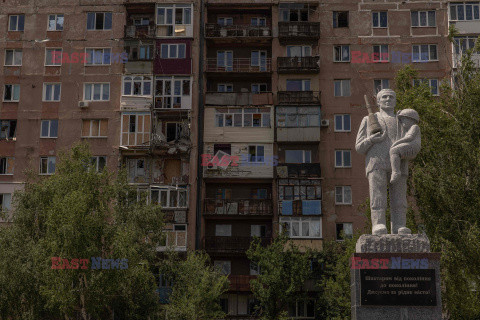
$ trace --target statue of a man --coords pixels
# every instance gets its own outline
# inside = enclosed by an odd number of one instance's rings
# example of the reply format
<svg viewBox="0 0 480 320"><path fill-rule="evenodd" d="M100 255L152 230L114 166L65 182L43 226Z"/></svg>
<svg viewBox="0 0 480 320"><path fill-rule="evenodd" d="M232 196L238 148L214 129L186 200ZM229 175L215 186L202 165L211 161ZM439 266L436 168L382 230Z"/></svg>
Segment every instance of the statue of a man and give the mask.
<svg viewBox="0 0 480 320"><path fill-rule="evenodd" d="M372 225L372 234L379 235L387 233L386 222L387 196L387 187L390 192L391 234L411 234L411 230L406 227L406 220L407 202L406 198L408 169L408 160L414 158L419 151L420 145L420 134L418 126L418 114L412 109L397 116L394 111L396 103L396 95L394 91L389 89L383 89L377 95L377 100L380 110L374 116L381 128L381 132L370 134L369 125L367 116L362 120L356 139L356 151L366 156L366 173L369 183L370 202ZM394 173L392 176L392 161L394 166ZM405 121L398 121L404 117Z"/></svg>

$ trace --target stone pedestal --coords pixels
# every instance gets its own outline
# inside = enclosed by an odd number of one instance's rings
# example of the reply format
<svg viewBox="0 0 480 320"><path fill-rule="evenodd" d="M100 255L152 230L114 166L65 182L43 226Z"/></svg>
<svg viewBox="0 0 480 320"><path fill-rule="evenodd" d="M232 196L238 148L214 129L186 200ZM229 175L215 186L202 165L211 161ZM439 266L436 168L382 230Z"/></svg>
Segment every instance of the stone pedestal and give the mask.
<svg viewBox="0 0 480 320"><path fill-rule="evenodd" d="M424 235L362 235L356 243L356 253L352 256L351 267L351 298L352 320L438 320L442 319L440 268L440 253L430 253L430 244L428 238Z"/></svg>

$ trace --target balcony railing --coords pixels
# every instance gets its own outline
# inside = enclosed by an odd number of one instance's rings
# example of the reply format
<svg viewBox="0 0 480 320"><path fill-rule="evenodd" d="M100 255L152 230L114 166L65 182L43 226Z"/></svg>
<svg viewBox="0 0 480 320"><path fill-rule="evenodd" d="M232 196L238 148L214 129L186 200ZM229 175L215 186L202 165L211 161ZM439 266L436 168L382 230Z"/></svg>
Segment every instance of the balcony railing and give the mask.
<svg viewBox="0 0 480 320"><path fill-rule="evenodd" d="M251 242L255 239L252 237L246 237L212 236L206 236L205 239L205 249L212 252L235 253L245 253L245 251L249 249ZM262 246L268 246L271 242L271 238L269 237L260 238Z"/></svg>
<svg viewBox="0 0 480 320"><path fill-rule="evenodd" d="M206 72L250 72L254 73L261 72L271 72L271 58L261 59L255 62L255 65L252 65L252 59L248 58L242 58L232 59L232 61L222 61L222 63L218 63L218 60L215 58L209 58L206 62Z"/></svg>
<svg viewBox="0 0 480 320"><path fill-rule="evenodd" d="M266 26L237 25L227 26L222 26L215 23L207 23L205 27L205 33L207 38L214 38L237 37L271 37L271 28Z"/></svg>
<svg viewBox="0 0 480 320"><path fill-rule="evenodd" d="M315 72L319 72L319 56L314 56L310 57L277 57L277 71L280 73L296 73Z"/></svg>
<svg viewBox="0 0 480 320"><path fill-rule="evenodd" d="M205 199L204 210L204 214L219 215L273 215L272 201L269 199L250 199L246 200L240 199L225 200L221 199Z"/></svg>
<svg viewBox="0 0 480 320"><path fill-rule="evenodd" d="M222 106L222 105L229 106L257 105L273 105L273 94L270 92L253 93L251 92L207 92L205 96L205 104L209 105Z"/></svg>
<svg viewBox="0 0 480 320"><path fill-rule="evenodd" d="M127 25L129 26L125 26L125 37L128 38L154 38L155 36L155 28L154 26L144 25Z"/></svg>
<svg viewBox="0 0 480 320"><path fill-rule="evenodd" d="M320 92L310 91L278 91L277 96L279 104L320 104Z"/></svg>
<svg viewBox="0 0 480 320"><path fill-rule="evenodd" d="M228 278L230 282L230 291L250 291L250 280L254 279L258 276L246 275L229 275ZM246 317L248 316L244 315L243 314L242 318L231 318L234 319L252 319Z"/></svg>
<svg viewBox="0 0 480 320"><path fill-rule="evenodd" d="M281 175L280 174L279 170L283 170L282 167L287 167L288 176L289 178L302 177L321 177L321 168L319 163L304 163L302 164L278 164L277 169L277 175ZM288 178L286 177L280 177L283 178Z"/></svg>
<svg viewBox="0 0 480 320"><path fill-rule="evenodd" d="M289 38L300 38L303 40L310 38L311 39L318 39L320 36L320 22L279 22L279 36L280 40L284 39L285 40Z"/></svg>

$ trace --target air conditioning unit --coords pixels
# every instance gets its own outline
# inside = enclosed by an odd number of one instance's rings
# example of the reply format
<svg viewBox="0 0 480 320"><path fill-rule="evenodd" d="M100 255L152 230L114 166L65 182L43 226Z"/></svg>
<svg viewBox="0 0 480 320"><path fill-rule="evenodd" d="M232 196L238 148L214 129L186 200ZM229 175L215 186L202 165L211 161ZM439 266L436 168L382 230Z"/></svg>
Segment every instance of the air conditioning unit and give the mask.
<svg viewBox="0 0 480 320"><path fill-rule="evenodd" d="M328 119L325 119L321 120L321 126L324 127L328 127L329 125L329 121Z"/></svg>
<svg viewBox="0 0 480 320"><path fill-rule="evenodd" d="M80 101L79 100L78 105L80 108L85 108L89 106L89 103L85 101Z"/></svg>

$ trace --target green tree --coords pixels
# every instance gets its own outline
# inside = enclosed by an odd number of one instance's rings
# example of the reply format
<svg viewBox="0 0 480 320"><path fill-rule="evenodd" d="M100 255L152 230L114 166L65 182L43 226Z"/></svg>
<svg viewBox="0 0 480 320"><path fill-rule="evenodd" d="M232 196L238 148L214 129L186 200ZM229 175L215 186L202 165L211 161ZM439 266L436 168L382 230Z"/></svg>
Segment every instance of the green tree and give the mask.
<svg viewBox="0 0 480 320"><path fill-rule="evenodd" d="M221 318L225 316L224 312L221 309L219 302L220 296L228 290L229 286L229 282L227 276L221 274L219 270L211 265L207 254L202 252L188 252L186 260L174 253L169 253L167 258L160 269L162 273L173 280L173 286L171 294L169 296L169 303L164 306L166 317L169 320L208 320Z"/></svg>
<svg viewBox="0 0 480 320"><path fill-rule="evenodd" d="M263 247L259 239L255 239L247 252L247 257L258 265L260 269L260 275L255 279L250 281L251 288L254 296L259 302L259 312L262 320L282 320L288 318L286 310L289 304L298 300L301 295L305 282L310 276L310 260L311 254L309 251L303 252L289 240L285 234L281 234L273 240L272 244L266 247Z"/></svg>
<svg viewBox="0 0 480 320"><path fill-rule="evenodd" d="M0 319L74 319L78 313L85 319L112 319L113 313L121 319L146 319L155 312L159 305L154 275L150 270L157 257L156 247L161 243L163 217L159 207L136 201L136 191L129 188L124 172L117 176L105 170L96 172L86 145L77 145L59 158L55 174L47 178L30 173L24 189L15 193L13 223L5 228L0 228ZM97 256L106 259L128 259L128 268L104 270L92 269L91 261L84 270L81 264L74 269L52 269L53 257L68 259L90 259ZM63 261L58 265L66 266Z"/></svg>

